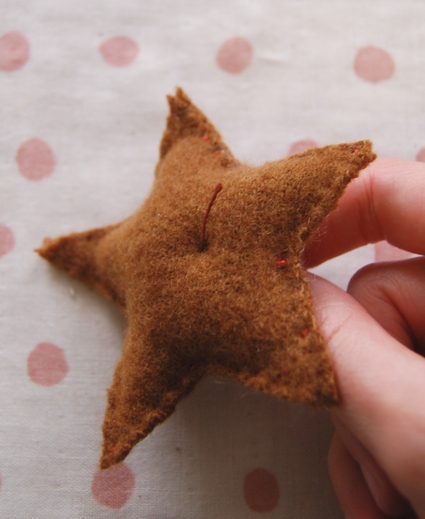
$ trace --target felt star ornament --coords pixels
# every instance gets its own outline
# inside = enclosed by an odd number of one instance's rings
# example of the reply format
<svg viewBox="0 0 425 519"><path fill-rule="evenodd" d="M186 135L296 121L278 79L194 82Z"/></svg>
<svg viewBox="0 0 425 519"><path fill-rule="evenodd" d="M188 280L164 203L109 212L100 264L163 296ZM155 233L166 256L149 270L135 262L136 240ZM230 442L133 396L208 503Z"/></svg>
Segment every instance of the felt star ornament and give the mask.
<svg viewBox="0 0 425 519"><path fill-rule="evenodd" d="M197 382L206 375L218 375L279 397L314 405L338 403L338 397L332 363L313 314L311 294L300 260L305 241L337 203L347 184L375 158L368 141L328 146L255 167L238 162L223 142L219 133L180 88L169 98L170 112L160 147L160 158L156 168L153 188L148 198L137 212L118 224L54 239L46 239L38 252L43 257L115 302L124 312L128 325L123 351L110 388L103 428L104 441L100 467L106 468L123 460L134 446L173 412L178 402L192 391Z"/></svg>

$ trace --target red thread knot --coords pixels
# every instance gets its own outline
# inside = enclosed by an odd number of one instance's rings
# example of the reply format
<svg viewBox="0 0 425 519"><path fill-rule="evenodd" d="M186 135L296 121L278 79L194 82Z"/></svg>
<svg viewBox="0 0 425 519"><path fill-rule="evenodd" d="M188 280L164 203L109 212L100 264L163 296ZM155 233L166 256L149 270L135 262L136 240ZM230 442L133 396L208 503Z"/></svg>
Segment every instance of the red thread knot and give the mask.
<svg viewBox="0 0 425 519"><path fill-rule="evenodd" d="M277 265L282 267L283 268L287 267L288 264L286 260L284 259L280 260L279 260L275 262L276 264Z"/></svg>
<svg viewBox="0 0 425 519"><path fill-rule="evenodd" d="M301 333L301 338L303 338L304 339L307 335L309 331L310 330L306 327Z"/></svg>
<svg viewBox="0 0 425 519"><path fill-rule="evenodd" d="M116 446L114 446L110 448L109 451L110 452L114 452L116 450Z"/></svg>
<svg viewBox="0 0 425 519"><path fill-rule="evenodd" d="M209 141L210 139L210 137L206 134L205 133L202 137L205 141Z"/></svg>

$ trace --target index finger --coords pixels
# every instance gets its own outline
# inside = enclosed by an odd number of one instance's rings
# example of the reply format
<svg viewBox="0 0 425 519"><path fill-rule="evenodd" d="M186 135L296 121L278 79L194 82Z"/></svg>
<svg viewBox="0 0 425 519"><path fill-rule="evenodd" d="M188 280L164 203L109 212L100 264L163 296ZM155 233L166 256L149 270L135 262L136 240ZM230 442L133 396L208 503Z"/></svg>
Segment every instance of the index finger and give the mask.
<svg viewBox="0 0 425 519"><path fill-rule="evenodd" d="M306 267L310 268L339 255L364 245L384 240L395 246L416 254L425 254L425 172L425 164L394 158L383 158L375 161L364 170L359 177L349 185L336 210L328 216L307 243L303 258Z"/></svg>

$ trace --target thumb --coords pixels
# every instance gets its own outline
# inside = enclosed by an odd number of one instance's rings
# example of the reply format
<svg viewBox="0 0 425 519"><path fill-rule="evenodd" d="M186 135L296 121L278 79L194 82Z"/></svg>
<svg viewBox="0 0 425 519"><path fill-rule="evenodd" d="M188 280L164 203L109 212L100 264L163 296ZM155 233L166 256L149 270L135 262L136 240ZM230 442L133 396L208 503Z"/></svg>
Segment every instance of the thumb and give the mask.
<svg viewBox="0 0 425 519"><path fill-rule="evenodd" d="M332 284L318 277L311 276L310 280L317 318L333 359L342 404L335 411L337 419L341 421L371 454L402 495L406 497L417 511L425 512L425 360L419 355L404 346L386 332L351 296Z"/></svg>

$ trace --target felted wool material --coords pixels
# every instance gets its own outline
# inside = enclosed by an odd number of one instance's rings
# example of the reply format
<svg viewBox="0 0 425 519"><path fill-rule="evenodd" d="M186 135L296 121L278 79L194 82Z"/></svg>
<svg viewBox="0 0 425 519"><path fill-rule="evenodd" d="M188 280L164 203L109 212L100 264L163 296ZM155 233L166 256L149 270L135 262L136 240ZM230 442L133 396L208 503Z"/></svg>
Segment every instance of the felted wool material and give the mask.
<svg viewBox="0 0 425 519"><path fill-rule="evenodd" d="M170 113L160 147L160 159L156 168L154 186L149 197L137 212L119 224L45 241L39 251L40 255L114 301L123 311L129 324L123 350L108 396L108 402L103 428L104 439L101 467L106 468L123 460L134 446L173 412L177 403L206 375L219 375L279 397L315 405L338 403L338 397L332 364L314 316L310 291L300 260L305 241L337 203L347 184L375 158L369 141L327 146L254 168L238 162L225 145L216 129L179 88L174 97L169 97Z"/></svg>

